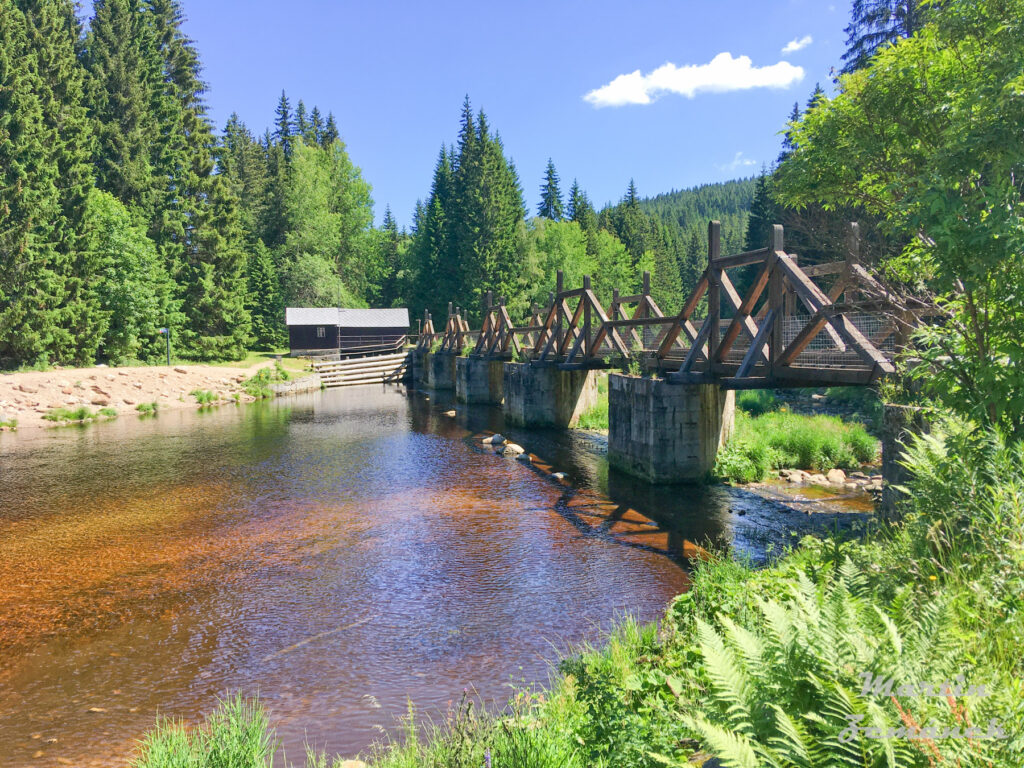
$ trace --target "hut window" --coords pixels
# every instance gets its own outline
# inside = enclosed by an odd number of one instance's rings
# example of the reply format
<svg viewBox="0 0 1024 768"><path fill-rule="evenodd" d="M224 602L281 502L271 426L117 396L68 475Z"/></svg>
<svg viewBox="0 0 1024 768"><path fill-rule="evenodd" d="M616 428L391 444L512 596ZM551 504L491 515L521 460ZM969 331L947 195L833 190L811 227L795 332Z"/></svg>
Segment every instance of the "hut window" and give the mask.
<svg viewBox="0 0 1024 768"><path fill-rule="evenodd" d="M324 338L325 336L325 328L323 327L318 327L317 330L317 338Z"/></svg>

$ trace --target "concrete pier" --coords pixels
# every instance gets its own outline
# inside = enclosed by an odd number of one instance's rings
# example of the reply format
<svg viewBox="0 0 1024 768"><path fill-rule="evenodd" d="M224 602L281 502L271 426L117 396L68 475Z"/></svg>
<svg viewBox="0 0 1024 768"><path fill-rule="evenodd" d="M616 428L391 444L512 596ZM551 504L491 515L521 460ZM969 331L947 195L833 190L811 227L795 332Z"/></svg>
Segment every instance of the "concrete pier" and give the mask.
<svg viewBox="0 0 1024 768"><path fill-rule="evenodd" d="M596 372L586 370L562 370L555 366L517 363L503 363L504 412L509 423L520 426L551 427L574 427L583 413L597 402Z"/></svg>
<svg viewBox="0 0 1024 768"><path fill-rule="evenodd" d="M456 398L459 402L470 404L487 404L500 405L504 400L503 362L499 360L490 360L472 357L458 357L455 362Z"/></svg>
<svg viewBox="0 0 1024 768"><path fill-rule="evenodd" d="M654 483L699 482L713 469L718 451L731 436L734 420L734 392L722 390L715 384L674 385L663 380L611 374L609 378L609 435L608 456L610 465Z"/></svg>
<svg viewBox="0 0 1024 768"><path fill-rule="evenodd" d="M422 366L419 370L419 382L424 386L430 389L441 390L451 390L455 388L455 364L456 356L448 353L425 352L422 357Z"/></svg>

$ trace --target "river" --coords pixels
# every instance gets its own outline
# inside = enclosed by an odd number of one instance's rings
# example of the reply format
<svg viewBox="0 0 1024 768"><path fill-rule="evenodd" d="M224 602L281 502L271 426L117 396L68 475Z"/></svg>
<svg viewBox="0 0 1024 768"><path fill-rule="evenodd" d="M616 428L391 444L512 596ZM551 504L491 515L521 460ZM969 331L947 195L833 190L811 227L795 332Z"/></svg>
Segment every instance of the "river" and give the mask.
<svg viewBox="0 0 1024 768"><path fill-rule="evenodd" d="M504 429L499 408L461 407L456 418L446 416L447 396L368 386L202 411L177 411L83 427L0 436L0 763L7 768L44 765L125 766L137 740L160 715L195 721L228 692L260 695L292 760L306 743L349 756L391 731L411 700L420 712L438 717L468 689L488 703L507 699L511 683L544 683L560 653L583 641L597 641L613 620L626 614L653 621L688 583L683 551L691 541L729 543L758 557L786 536L794 517L749 494L725 488L657 489L608 471L598 438L574 431L506 431L537 457L537 466L493 455L479 447L480 435Z"/></svg>

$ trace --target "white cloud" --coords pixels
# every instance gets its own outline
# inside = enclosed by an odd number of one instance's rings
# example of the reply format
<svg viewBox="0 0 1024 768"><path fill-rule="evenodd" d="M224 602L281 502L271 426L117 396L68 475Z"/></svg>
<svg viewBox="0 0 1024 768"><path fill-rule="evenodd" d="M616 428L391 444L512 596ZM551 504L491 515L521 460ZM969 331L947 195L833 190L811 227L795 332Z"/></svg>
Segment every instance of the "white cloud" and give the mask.
<svg viewBox="0 0 1024 768"><path fill-rule="evenodd" d="M795 38L783 47L781 53L784 54L788 54L796 52L805 48L812 44L813 40L812 35L807 35L798 39Z"/></svg>
<svg viewBox="0 0 1024 768"><path fill-rule="evenodd" d="M669 62L645 75L639 70L618 76L609 83L586 94L583 98L596 107L648 104L664 93L674 93L691 98L702 92L725 92L758 88L786 88L804 78L804 69L784 61L757 68L748 56L733 57L728 51L717 55L707 64L677 66Z"/></svg>
<svg viewBox="0 0 1024 768"><path fill-rule="evenodd" d="M733 159L730 163L719 165L719 169L725 171L735 171L744 168L751 167L757 165L757 161L749 158L745 158L742 151L737 151Z"/></svg>

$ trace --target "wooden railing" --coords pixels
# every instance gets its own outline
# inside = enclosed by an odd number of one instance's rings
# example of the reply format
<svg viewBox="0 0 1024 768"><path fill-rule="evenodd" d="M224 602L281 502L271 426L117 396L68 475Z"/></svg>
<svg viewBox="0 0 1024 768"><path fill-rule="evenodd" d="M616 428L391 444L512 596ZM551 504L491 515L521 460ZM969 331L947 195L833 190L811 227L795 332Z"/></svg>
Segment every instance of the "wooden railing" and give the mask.
<svg viewBox="0 0 1024 768"><path fill-rule="evenodd" d="M596 368L620 365L628 359L677 383L714 381L728 388L846 384L867 384L894 370L893 358L928 307L887 289L860 265L858 227L852 223L843 260L800 268L797 256L784 251L782 226L774 226L766 248L727 256L720 255L720 223L709 223L707 268L678 314L666 316L651 296L650 274L644 273L640 294L623 296L615 290L607 313L592 289L590 276L584 276L582 288L566 289L561 271L545 308L533 306L527 324L515 326L502 299L495 304L490 291L484 297L482 330L472 333L460 309L450 307L444 333L435 333L430 315L426 312L418 349L430 349L441 339L437 351L457 354L472 343L471 356L499 359L518 359L570 368ZM730 272L744 268L753 279L743 296L739 294Z"/></svg>

